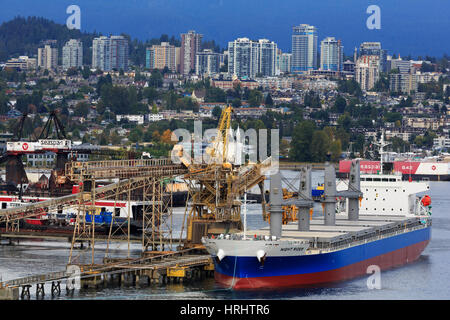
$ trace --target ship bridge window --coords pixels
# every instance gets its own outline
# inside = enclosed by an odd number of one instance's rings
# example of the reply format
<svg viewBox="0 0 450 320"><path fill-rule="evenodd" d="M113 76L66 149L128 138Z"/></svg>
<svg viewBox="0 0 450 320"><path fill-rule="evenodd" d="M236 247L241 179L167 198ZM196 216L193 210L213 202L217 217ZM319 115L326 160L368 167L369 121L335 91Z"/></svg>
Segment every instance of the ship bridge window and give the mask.
<svg viewBox="0 0 450 320"><path fill-rule="evenodd" d="M389 178L390 183L391 182L395 182L397 180L394 178Z"/></svg>
<svg viewBox="0 0 450 320"><path fill-rule="evenodd" d="M378 182L381 181L381 178L373 178L373 182L374 181Z"/></svg>
<svg viewBox="0 0 450 320"><path fill-rule="evenodd" d="M390 180L387 178L382 178L383 183L384 182L388 182Z"/></svg>
<svg viewBox="0 0 450 320"><path fill-rule="evenodd" d="M373 179L371 178L366 178L365 182L366 181L373 181Z"/></svg>
<svg viewBox="0 0 450 320"><path fill-rule="evenodd" d="M7 207L7 203L6 202L2 202L1 207L2 209L6 209Z"/></svg>

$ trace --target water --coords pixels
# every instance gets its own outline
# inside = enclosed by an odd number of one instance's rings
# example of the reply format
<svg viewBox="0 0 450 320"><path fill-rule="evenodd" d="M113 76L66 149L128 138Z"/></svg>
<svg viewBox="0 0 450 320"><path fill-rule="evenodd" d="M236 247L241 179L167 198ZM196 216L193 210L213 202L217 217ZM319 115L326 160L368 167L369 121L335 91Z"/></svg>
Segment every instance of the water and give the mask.
<svg viewBox="0 0 450 320"><path fill-rule="evenodd" d="M411 264L381 272L381 289L368 289L367 282L368 276L321 287L278 290L266 290L241 292L224 289L216 285L213 279L207 279L189 284L154 285L137 289L133 287L123 288L105 288L98 291L76 291L72 297L65 296L63 285L62 295L58 299L72 299L83 300L87 299L104 300L118 299L163 300L191 299L196 300L219 299L225 300L234 299L305 299L318 300L322 299L385 300L431 300L450 299L450 275L448 269L450 258L450 219L448 211L450 204L450 182L430 182L429 194L432 198L433 212L433 221L432 240L419 259ZM22 241L17 245L0 245L0 276L5 280L48 272L65 270L69 254L69 244L63 242L33 241ZM249 204L248 209L247 221L249 229L261 228L268 225L261 218L260 204ZM174 226L174 238L179 235L183 218L184 208L176 208L173 216ZM111 246L111 256L123 256L127 254L127 245ZM95 260L100 261L104 256L106 247L103 242L95 252ZM132 257L139 257L140 247L134 243L129 250ZM313 186L323 178L316 172L313 176ZM322 211L318 203L315 208L315 214ZM91 251L86 251L85 258L89 261ZM286 172L286 176L295 177L294 172ZM46 293L50 291L50 285L46 285ZM34 290L31 290L31 298L34 299ZM50 299L50 294L46 294L46 299Z"/></svg>

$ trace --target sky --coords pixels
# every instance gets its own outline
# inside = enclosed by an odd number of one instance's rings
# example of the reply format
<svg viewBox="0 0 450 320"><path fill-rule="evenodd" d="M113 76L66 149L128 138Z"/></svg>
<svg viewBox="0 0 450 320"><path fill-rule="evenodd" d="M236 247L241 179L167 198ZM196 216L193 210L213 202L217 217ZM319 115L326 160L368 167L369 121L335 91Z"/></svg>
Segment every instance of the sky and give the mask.
<svg viewBox="0 0 450 320"><path fill-rule="evenodd" d="M70 14L66 13L67 7L73 4L78 5L81 11L81 31L97 31L105 35L125 33L142 40L158 37L163 33L179 37L181 33L193 30L204 35L204 40L215 40L221 47L226 48L228 42L240 37L255 39L265 38L274 41L283 52L290 52L292 27L301 24L309 24L318 27L318 42L329 36L341 39L344 46L344 52L349 56L363 41L380 41L389 54L396 54L418 56L441 56L445 53L450 55L450 0L445 0L13 0L1 0L3 4L0 13L0 23L10 20L17 16L41 16L64 25ZM365 12L370 5L377 5L380 9L380 29L368 29L365 22L372 14Z"/></svg>

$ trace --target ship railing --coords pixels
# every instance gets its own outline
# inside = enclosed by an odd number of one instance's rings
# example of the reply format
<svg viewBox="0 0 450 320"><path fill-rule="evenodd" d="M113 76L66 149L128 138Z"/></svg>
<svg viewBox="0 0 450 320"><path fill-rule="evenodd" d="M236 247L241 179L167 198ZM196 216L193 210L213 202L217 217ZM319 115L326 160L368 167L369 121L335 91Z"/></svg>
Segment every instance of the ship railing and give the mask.
<svg viewBox="0 0 450 320"><path fill-rule="evenodd" d="M320 253L324 252L339 250L360 245L365 244L369 242L380 240L390 237L398 235L417 230L422 229L428 226L428 224L424 225L418 221L418 224L413 223L405 226L399 229L396 227L386 230L382 234L381 232L371 236L372 237L363 237L363 239L346 239L332 243L317 242L311 241L310 244L310 248L314 251L306 252L310 254L314 254L316 250Z"/></svg>

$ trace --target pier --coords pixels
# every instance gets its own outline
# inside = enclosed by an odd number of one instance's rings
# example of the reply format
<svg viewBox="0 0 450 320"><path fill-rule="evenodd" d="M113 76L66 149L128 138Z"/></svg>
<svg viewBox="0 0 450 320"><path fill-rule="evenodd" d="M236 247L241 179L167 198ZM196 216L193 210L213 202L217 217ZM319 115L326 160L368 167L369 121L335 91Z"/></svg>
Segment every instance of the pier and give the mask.
<svg viewBox="0 0 450 320"><path fill-rule="evenodd" d="M0 282L0 299L12 300L23 299L30 299L30 288L35 287L36 299L42 299L45 295L44 283L51 284L51 296L55 297L61 295L61 283L65 284L67 294L71 293L78 285L78 289L98 289L108 286L142 286L156 284L180 283L212 277L214 273L214 266L211 256L197 247L184 250L176 251L154 251L144 252L141 258L132 259L110 258L105 258L102 264L90 264L86 265L78 264L68 265L66 271L53 272Z"/></svg>

